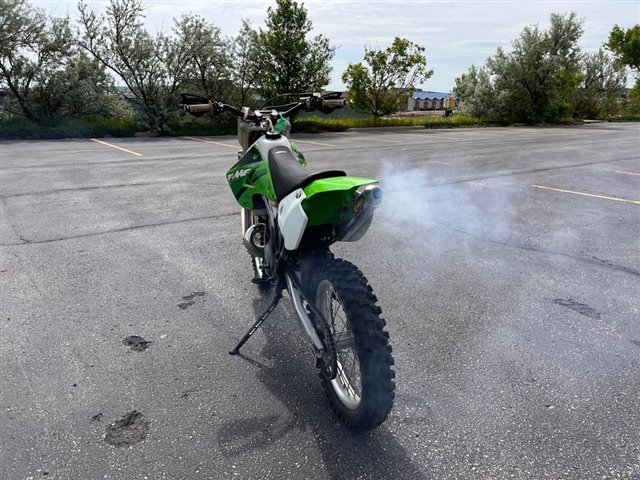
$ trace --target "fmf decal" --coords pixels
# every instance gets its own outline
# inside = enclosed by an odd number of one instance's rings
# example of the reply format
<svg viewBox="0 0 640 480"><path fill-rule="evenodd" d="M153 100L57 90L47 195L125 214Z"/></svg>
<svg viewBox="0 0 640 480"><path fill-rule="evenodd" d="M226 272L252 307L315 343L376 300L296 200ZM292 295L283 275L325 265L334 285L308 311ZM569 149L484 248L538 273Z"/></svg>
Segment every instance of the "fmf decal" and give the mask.
<svg viewBox="0 0 640 480"><path fill-rule="evenodd" d="M229 181L234 180L245 177L251 170L251 168L246 168L248 169L241 169L235 172L236 173L231 173L227 175L227 180Z"/></svg>

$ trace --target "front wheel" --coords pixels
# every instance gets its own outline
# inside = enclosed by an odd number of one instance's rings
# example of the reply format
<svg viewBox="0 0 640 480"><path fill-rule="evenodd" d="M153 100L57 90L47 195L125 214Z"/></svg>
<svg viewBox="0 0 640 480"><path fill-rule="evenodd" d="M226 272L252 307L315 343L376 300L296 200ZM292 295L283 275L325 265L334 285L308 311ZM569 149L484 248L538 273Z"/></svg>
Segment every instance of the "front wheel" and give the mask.
<svg viewBox="0 0 640 480"><path fill-rule="evenodd" d="M381 424L387 417L393 405L395 387L392 352L384 319L380 318L381 310L377 303L377 299L363 274L352 264L343 260L330 258L316 266L311 276L310 288L311 298L324 321L324 330L330 332L334 346L331 350L336 353L332 362L335 368L320 368L320 376L324 389L337 416L345 425L358 430L372 429Z"/></svg>

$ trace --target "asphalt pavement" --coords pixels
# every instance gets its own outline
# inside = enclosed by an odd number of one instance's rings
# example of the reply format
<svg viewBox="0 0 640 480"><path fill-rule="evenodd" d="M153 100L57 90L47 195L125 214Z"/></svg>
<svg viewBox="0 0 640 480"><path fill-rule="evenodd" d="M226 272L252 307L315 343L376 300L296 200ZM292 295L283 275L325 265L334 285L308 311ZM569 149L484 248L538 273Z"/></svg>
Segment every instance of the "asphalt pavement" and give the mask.
<svg viewBox="0 0 640 480"><path fill-rule="evenodd" d="M334 245L335 254L354 263L368 276L388 324L396 362L397 390L395 407L384 425L367 433L351 433L334 420L287 295L239 358L227 354L269 299L251 283L252 268L241 241L239 211L223 175L236 159L237 144L233 137L131 138L0 142L0 296L0 479L18 479L640 479L640 123L554 127L524 127L444 130L405 129L294 136L312 168L333 168L380 179L386 196L370 231L361 242Z"/></svg>

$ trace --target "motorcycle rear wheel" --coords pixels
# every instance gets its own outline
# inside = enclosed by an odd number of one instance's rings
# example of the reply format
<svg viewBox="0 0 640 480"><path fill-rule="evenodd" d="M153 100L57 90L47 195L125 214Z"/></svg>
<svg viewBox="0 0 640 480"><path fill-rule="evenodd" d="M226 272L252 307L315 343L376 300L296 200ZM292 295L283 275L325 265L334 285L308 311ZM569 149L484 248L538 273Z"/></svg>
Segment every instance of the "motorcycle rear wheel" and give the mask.
<svg viewBox="0 0 640 480"><path fill-rule="evenodd" d="M331 258L318 264L312 274L310 289L315 306L324 318L335 344L337 371L332 379L327 373L327 369L320 369L320 379L329 400L339 420L347 426L356 430L368 430L376 427L385 421L392 408L395 392L395 373L391 367L394 363L385 321L380 316L381 310L377 304L377 299L363 274L352 264L343 260Z"/></svg>

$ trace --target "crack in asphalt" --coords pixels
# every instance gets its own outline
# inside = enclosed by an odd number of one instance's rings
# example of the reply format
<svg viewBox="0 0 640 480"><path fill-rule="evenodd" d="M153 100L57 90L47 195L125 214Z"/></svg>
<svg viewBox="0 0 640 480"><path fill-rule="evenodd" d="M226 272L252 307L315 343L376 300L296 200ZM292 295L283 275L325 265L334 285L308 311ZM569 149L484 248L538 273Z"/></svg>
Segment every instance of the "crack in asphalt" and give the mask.
<svg viewBox="0 0 640 480"><path fill-rule="evenodd" d="M238 213L236 212L224 214L196 217L174 221L162 222L151 224L139 225L104 231L50 239L38 240L31 240L25 239L16 232L16 235L25 243L1 243L0 246L12 246L27 245L51 243L82 238L118 233L140 229L164 226L178 224L186 223L203 220L229 217L238 215Z"/></svg>
<svg viewBox="0 0 640 480"><path fill-rule="evenodd" d="M193 185L194 181L177 182L173 180L169 181L147 182L120 184L104 185L80 187L75 187L55 189L38 191L19 193L7 195L0 195L0 198L5 199L28 196L37 196L48 195L57 193L98 190L103 189L120 188L144 186L148 186L170 184L188 183L189 185Z"/></svg>
<svg viewBox="0 0 640 480"><path fill-rule="evenodd" d="M15 225L9 222L7 218L5 218L5 219L10 226L16 236L23 243L12 244L14 243L8 244L0 243L0 246L18 245L22 245L31 243L29 240L24 238L18 231ZM6 214L8 214L9 208L5 201L4 197L0 196L0 201L5 208L6 212Z"/></svg>
<svg viewBox="0 0 640 480"><path fill-rule="evenodd" d="M640 271L626 266L615 264L611 261L600 259L594 256L590 258L582 257L563 252L530 246L519 243L498 240L474 234L463 229L457 228L443 222L427 218L427 220L444 228L450 231L470 237L482 242L520 250L557 256L568 258L581 262L636 276L640 276Z"/></svg>
<svg viewBox="0 0 640 480"><path fill-rule="evenodd" d="M92 161L72 162L53 164L41 164L21 165L11 166L0 168L0 171L40 169L51 169L55 170L59 167L97 166L109 166L126 164L128 166L142 164L163 163L161 164L178 163L190 160L196 160L200 157L207 161L220 158L228 158L228 152L221 151L219 152L203 152L202 154L182 157L175 157L162 159L152 158L133 160L128 159L124 160Z"/></svg>
<svg viewBox="0 0 640 480"><path fill-rule="evenodd" d="M560 256L588 264L606 268L611 270L629 274L636 276L640 276L640 271L623 265L614 264L613 262L593 256L589 258L577 256L568 253L524 245L520 243L508 242L481 236L452 226L448 224L431 219L427 220L444 228L450 231L470 237L483 242L535 253L540 253L549 255ZM13 246L39 244L51 243L56 242L123 232L140 229L192 222L196 221L230 217L237 215L237 212L224 214L199 217L167 222L162 222L128 227L100 232L50 239L40 240L30 240L25 238L16 231L15 226L11 225L16 235L24 243L2 243L0 246Z"/></svg>
<svg viewBox="0 0 640 480"><path fill-rule="evenodd" d="M481 176L470 177L456 180L450 180L426 184L413 187L409 186L401 191L419 190L430 187L435 187L459 184L470 182L515 176L544 172L566 169L575 168L620 162L623 161L636 160L640 159L640 157L632 156L603 161L582 163L562 166L547 167L510 172ZM389 194L395 193L395 191L389 190L384 193Z"/></svg>

